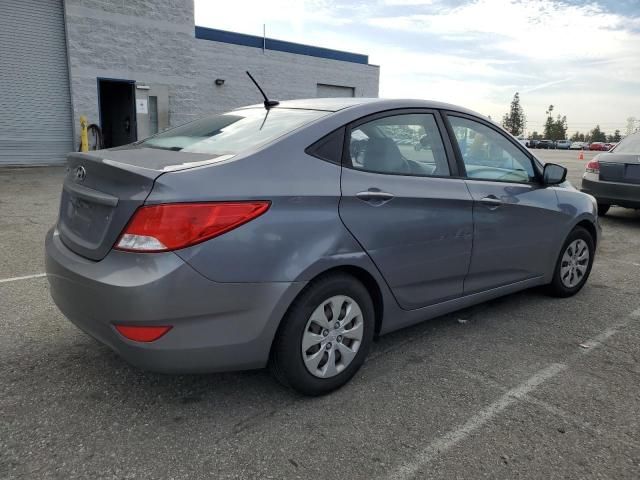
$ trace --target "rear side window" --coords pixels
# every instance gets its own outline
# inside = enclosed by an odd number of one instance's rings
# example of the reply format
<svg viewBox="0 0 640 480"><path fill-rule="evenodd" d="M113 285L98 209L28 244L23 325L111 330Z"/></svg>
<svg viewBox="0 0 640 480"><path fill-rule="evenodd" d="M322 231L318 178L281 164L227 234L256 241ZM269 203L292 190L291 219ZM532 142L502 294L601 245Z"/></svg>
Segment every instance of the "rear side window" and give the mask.
<svg viewBox="0 0 640 480"><path fill-rule="evenodd" d="M640 155L640 133L636 133L628 136L622 140L620 142L612 151L612 152L624 154L633 154Z"/></svg>
<svg viewBox="0 0 640 480"><path fill-rule="evenodd" d="M337 164L341 164L342 151L344 140L344 128L340 128L324 137L306 149L306 153L307 153L321 159Z"/></svg>
<svg viewBox="0 0 640 480"><path fill-rule="evenodd" d="M412 113L383 117L354 127L350 133L348 144L351 166L356 169L379 173L424 176L448 176L450 172L441 136L433 114Z"/></svg>
<svg viewBox="0 0 640 480"><path fill-rule="evenodd" d="M248 150L265 144L295 129L329 114L331 112L310 110L275 108L268 110L261 108L251 108L238 110L223 114L203 118L158 134L147 139L140 143L141 146L194 153L200 153L220 155L234 155L244 150Z"/></svg>

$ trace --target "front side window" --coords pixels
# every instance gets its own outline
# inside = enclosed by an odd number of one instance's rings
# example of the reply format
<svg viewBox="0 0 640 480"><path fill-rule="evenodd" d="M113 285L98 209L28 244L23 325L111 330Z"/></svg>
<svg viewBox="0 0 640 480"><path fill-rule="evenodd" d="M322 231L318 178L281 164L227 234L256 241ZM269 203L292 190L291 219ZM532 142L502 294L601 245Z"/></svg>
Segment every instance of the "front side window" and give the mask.
<svg viewBox="0 0 640 480"><path fill-rule="evenodd" d="M378 119L359 125L351 130L348 144L352 168L379 173L424 176L448 176L450 172L442 140L434 116L430 114L401 114Z"/></svg>
<svg viewBox="0 0 640 480"><path fill-rule="evenodd" d="M278 108L267 110L263 108L248 108L208 117L168 130L142 141L140 145L145 147L158 148L177 151L222 155L234 155L242 151L261 146L291 131L331 113L324 111Z"/></svg>
<svg viewBox="0 0 640 480"><path fill-rule="evenodd" d="M468 178L488 180L519 182L533 182L536 178L532 161L502 134L478 122L460 117L448 116L450 122L463 159Z"/></svg>

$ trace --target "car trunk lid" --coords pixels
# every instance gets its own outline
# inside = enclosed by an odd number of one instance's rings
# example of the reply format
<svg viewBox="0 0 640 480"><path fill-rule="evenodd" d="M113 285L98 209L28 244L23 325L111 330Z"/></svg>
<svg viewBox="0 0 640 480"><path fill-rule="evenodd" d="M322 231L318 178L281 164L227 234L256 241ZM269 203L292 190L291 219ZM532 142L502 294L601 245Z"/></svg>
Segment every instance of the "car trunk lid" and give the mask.
<svg viewBox="0 0 640 480"><path fill-rule="evenodd" d="M600 165L600 180L622 183L636 184L640 184L640 155L630 154L622 154L611 153L598 156L598 161Z"/></svg>
<svg viewBox="0 0 640 480"><path fill-rule="evenodd" d="M135 148L109 150L87 153L71 153L68 158L68 172L63 185L58 223L58 229L61 239L67 247L76 253L92 260L102 260L111 249L118 237L137 208L142 205L149 194L157 177L166 172L179 170L220 160L215 155L177 152L157 149L139 148Z"/></svg>

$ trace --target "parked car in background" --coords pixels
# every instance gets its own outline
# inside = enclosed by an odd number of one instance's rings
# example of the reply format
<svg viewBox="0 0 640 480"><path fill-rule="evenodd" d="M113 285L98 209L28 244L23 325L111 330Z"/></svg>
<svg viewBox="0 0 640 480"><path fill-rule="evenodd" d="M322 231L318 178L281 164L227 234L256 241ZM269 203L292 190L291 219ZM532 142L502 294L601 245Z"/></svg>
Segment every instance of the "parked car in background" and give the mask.
<svg viewBox="0 0 640 480"><path fill-rule="evenodd" d="M544 139L540 141L539 142L536 148L543 149L554 149L556 148L555 144L553 140Z"/></svg>
<svg viewBox="0 0 640 480"><path fill-rule="evenodd" d="M541 140L530 140L529 143L528 147L531 148L538 148L538 146Z"/></svg>
<svg viewBox="0 0 640 480"><path fill-rule="evenodd" d="M610 143L608 142L604 144L606 151L607 151L611 150L614 146L616 144L612 143Z"/></svg>
<svg viewBox="0 0 640 480"><path fill-rule="evenodd" d="M527 139L523 137L517 137L518 142L525 147L529 147L529 139Z"/></svg>
<svg viewBox="0 0 640 480"><path fill-rule="evenodd" d="M588 149L588 144L584 142L576 141L571 143L570 148L572 150L581 150Z"/></svg>
<svg viewBox="0 0 640 480"><path fill-rule="evenodd" d="M565 140L567 139L563 140L557 140L556 143L556 148L559 149L569 149L572 143L570 140Z"/></svg>
<svg viewBox="0 0 640 480"><path fill-rule="evenodd" d="M429 149L431 144L430 140L428 135L424 135L420 137L419 141L414 144L414 149L415 151L419 151L425 149Z"/></svg>
<svg viewBox="0 0 640 480"><path fill-rule="evenodd" d="M592 142L589 146L589 150L594 151L607 151L608 149L606 147L604 142Z"/></svg>
<svg viewBox="0 0 640 480"><path fill-rule="evenodd" d="M169 373L190 373L270 367L277 380L307 395L325 394L347 383L362 365L375 337L452 311L527 288L544 285L552 295L566 297L576 294L588 280L599 235L595 202L566 182L566 168L538 160L501 127L470 110L438 102L352 98L272 101L197 120L118 149L69 154L57 223L46 235L46 269L52 297L62 312L76 325L140 368ZM417 131L427 136L419 150L398 140L414 137Z"/></svg>
<svg viewBox="0 0 640 480"><path fill-rule="evenodd" d="M640 209L640 132L624 137L610 152L599 154L587 163L582 182L581 190L595 197L598 204L598 211L600 215L606 215L611 205L617 205L623 207Z"/></svg>

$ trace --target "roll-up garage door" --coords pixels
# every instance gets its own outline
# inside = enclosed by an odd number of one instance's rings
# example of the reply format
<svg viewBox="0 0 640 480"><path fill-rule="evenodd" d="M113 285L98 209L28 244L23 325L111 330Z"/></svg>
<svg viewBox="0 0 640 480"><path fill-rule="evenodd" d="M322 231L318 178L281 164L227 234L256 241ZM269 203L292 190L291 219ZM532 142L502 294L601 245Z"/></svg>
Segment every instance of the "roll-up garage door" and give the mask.
<svg viewBox="0 0 640 480"><path fill-rule="evenodd" d="M343 97L354 97L355 91L354 87L343 86L323 84L317 83L317 97L320 98Z"/></svg>
<svg viewBox="0 0 640 480"><path fill-rule="evenodd" d="M63 163L68 152L73 149L72 119L62 0L2 0L0 15L0 165L29 165Z"/></svg>

